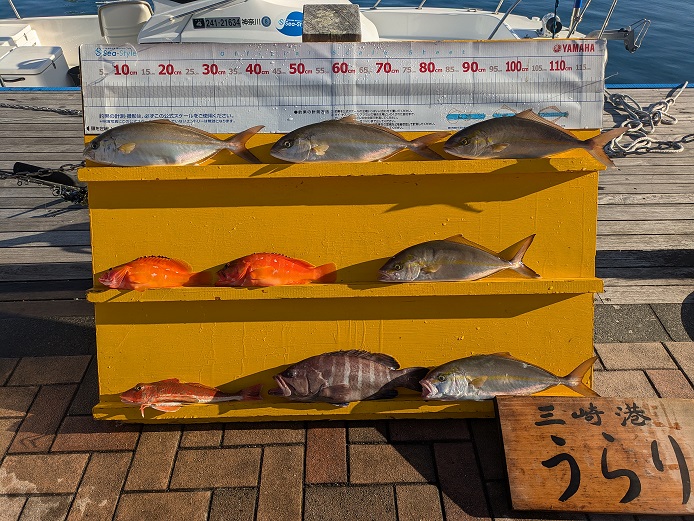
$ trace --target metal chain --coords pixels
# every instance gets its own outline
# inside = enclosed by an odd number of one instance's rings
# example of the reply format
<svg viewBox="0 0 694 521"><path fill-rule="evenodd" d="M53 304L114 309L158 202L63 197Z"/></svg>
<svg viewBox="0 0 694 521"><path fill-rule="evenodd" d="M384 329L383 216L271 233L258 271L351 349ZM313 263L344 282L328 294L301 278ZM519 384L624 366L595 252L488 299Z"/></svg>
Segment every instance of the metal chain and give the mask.
<svg viewBox="0 0 694 521"><path fill-rule="evenodd" d="M38 111L53 112L64 115L75 116L82 116L83 114L82 110L74 109L68 109L45 107L34 106L17 104L12 104L8 103L0 102L0 108L6 108Z"/></svg>
<svg viewBox="0 0 694 521"><path fill-rule="evenodd" d="M56 172L65 173L75 171L79 168L84 167L85 161L75 164L65 164L56 169L47 168L43 168L33 172L26 171L18 172L0 169L0 180L9 179L16 180L18 186L29 185L30 183L51 187L53 196L60 197L68 202L76 203L82 206L88 206L88 193L86 187L71 186L46 180L41 178Z"/></svg>
<svg viewBox="0 0 694 521"><path fill-rule="evenodd" d="M606 103L610 103L613 107L627 113L627 120L623 122L621 126L630 127L628 131L621 136L611 141L606 147L607 154L614 157L625 157L629 154L644 154L650 152L675 153L683 151L685 143L694 142L694 134L689 134L675 140L657 140L649 137L659 124L673 125L678 122L676 117L667 112L687 86L687 81L671 96L650 105L645 109L635 100L631 96L617 93L613 94L606 89L604 95ZM631 139L631 143L623 144L619 142L626 137Z"/></svg>

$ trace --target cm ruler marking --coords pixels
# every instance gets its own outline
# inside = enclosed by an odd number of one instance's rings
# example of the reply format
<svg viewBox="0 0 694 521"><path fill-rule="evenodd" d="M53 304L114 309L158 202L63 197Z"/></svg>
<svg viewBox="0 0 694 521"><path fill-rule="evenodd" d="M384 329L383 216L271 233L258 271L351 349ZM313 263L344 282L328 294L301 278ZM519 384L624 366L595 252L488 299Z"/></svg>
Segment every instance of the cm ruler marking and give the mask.
<svg viewBox="0 0 694 521"><path fill-rule="evenodd" d="M263 123L266 132L287 132L303 125L356 113L360 121L385 125L398 130L456 130L483 119L508 115L529 108L568 128L600 128L602 115L606 46L603 40L521 40L473 42L397 42L270 44L164 44L129 46L103 45L82 45L81 58L86 134L95 134L122 123L163 118L218 133L232 133Z"/></svg>

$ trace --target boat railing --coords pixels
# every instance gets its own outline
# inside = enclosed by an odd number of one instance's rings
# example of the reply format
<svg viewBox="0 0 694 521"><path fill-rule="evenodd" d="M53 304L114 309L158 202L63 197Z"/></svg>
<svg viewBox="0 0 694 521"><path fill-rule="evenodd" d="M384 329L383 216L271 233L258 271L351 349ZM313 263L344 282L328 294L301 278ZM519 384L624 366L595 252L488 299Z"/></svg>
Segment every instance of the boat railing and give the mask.
<svg viewBox="0 0 694 521"><path fill-rule="evenodd" d="M8 0L8 2L15 15L17 19L21 19L21 17L18 12L18 11L13 3L13 1L12 0Z"/></svg>

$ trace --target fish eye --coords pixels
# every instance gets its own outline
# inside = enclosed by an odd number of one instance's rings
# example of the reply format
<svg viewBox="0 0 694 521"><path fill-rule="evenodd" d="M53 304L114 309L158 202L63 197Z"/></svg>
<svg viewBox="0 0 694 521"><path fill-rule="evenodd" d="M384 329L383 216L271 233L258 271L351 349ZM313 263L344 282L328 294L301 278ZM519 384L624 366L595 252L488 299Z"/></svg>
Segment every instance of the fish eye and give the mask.
<svg viewBox="0 0 694 521"><path fill-rule="evenodd" d="M446 380L446 376L444 375L439 375L437 378L438 380L442 382Z"/></svg>
<svg viewBox="0 0 694 521"><path fill-rule="evenodd" d="M399 271L404 267L400 264L395 264L393 267L394 270Z"/></svg>
<svg viewBox="0 0 694 521"><path fill-rule="evenodd" d="M467 138L463 138L460 143L461 145L466 146L470 143L470 140Z"/></svg>
<svg viewBox="0 0 694 521"><path fill-rule="evenodd" d="M142 385L138 385L135 387L135 391L140 391L144 388L143 387Z"/></svg>
<svg viewBox="0 0 694 521"><path fill-rule="evenodd" d="M90 144L91 148L95 150L99 148L99 143L95 141L92 141Z"/></svg>
<svg viewBox="0 0 694 521"><path fill-rule="evenodd" d="M291 148L292 146L292 142L291 140L287 140L283 142L282 145L285 148Z"/></svg>
<svg viewBox="0 0 694 521"><path fill-rule="evenodd" d="M296 377L296 369L292 368L288 368L290 369L285 370L284 375L285 377L292 378Z"/></svg>

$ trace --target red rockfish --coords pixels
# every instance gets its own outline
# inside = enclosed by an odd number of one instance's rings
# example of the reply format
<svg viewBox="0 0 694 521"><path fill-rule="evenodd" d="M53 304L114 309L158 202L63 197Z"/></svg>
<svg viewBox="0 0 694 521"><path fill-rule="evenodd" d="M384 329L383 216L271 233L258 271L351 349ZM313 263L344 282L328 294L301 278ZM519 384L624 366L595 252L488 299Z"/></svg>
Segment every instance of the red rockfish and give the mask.
<svg viewBox="0 0 694 521"><path fill-rule="evenodd" d="M327 283L336 282L336 264L330 263L317 267L305 261L284 256L279 254L269 253L255 253L229 262L217 273L219 278L215 286L239 286L244 287L306 284L312 282Z"/></svg>
<svg viewBox="0 0 694 521"><path fill-rule="evenodd" d="M211 284L211 275L207 272L195 273L187 263L183 261L160 256L145 256L108 270L99 277L99 282L107 287L117 289L132 289L140 291L150 288L165 288L187 286L202 286Z"/></svg>
<svg viewBox="0 0 694 521"><path fill-rule="evenodd" d="M148 407L165 412L174 412L178 410L185 404L222 402L227 401L258 400L262 399L260 395L262 385L258 384L242 390L234 394L225 393L215 388L198 383L181 383L178 379L174 378L151 383L140 383L120 395L121 402L129 404L139 405L142 416L144 419L144 410Z"/></svg>

